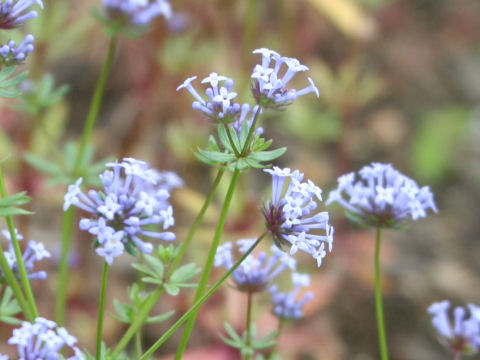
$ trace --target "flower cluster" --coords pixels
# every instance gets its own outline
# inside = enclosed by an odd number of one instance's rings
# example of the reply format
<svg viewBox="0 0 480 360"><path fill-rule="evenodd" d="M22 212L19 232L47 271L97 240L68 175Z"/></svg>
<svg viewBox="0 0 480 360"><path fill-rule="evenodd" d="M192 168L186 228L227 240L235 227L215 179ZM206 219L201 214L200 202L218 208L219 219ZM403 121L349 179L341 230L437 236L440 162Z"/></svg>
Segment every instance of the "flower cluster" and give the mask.
<svg viewBox="0 0 480 360"><path fill-rule="evenodd" d="M51 257L51 254L47 251L42 243L30 240L22 256L23 261L27 272L28 278L33 279L46 279L48 274L44 271L40 271L34 272L35 262L47 258ZM9 232L3 229L2 234L9 242L9 246L8 251L3 252L7 261L8 265L19 278L19 276L17 261ZM16 232L18 231L15 229L17 240L22 241L24 237ZM0 279L4 277L0 269Z"/></svg>
<svg viewBox="0 0 480 360"><path fill-rule="evenodd" d="M0 47L0 55L2 59L1 62L6 66L18 64L25 60L26 56L34 50L34 46L33 45L34 39L33 35L29 34L25 38L22 43L17 46L16 42L12 40Z"/></svg>
<svg viewBox="0 0 480 360"><path fill-rule="evenodd" d="M462 307L456 307L453 312L454 317L453 328L448 313L450 306L450 302L447 300L434 303L428 308L428 312L432 315L432 324L438 332L441 337L444 344L448 348L455 354L462 355L471 355L476 354L480 345L480 307L472 304L467 304L470 311L470 317L466 319L466 309Z"/></svg>
<svg viewBox="0 0 480 360"><path fill-rule="evenodd" d="M312 300L314 296L312 292L309 291L299 296L302 287L308 287L310 284L310 278L308 274L292 273L291 279L294 286L293 290L289 293L279 292L277 285L272 285L269 289L274 305L273 313L277 316L284 319L297 319L303 316L302 310L305 303Z"/></svg>
<svg viewBox="0 0 480 360"><path fill-rule="evenodd" d="M204 91L208 99L204 99L196 90L192 85L192 82L197 79L197 75L186 79L183 84L177 87L177 91L184 88L188 90L196 100L192 104L192 108L203 112L208 118L225 123L229 123L234 121L234 116L241 111L244 115L244 119L250 108L243 108L239 103L235 103L234 100L238 94L232 91L235 82L230 78L216 73L212 73L201 81L202 84L209 84L209 87Z"/></svg>
<svg viewBox="0 0 480 360"><path fill-rule="evenodd" d="M25 21L37 17L38 13L34 10L27 11L32 5L37 4L43 9L43 4L41 0L0 0L0 29L11 29L19 26Z"/></svg>
<svg viewBox="0 0 480 360"><path fill-rule="evenodd" d="M8 340L8 344L13 345L17 345L19 359L26 360L55 360L59 359L74 360L82 360L86 358L78 348L74 346L77 341L77 339L68 333L66 329L62 327L58 327L55 322L39 317L37 317L34 323L23 322L21 327L13 330L13 336ZM73 351L73 356L67 358L62 355L65 346L69 348ZM4 355L0 355L0 359L7 360L8 356Z"/></svg>
<svg viewBox="0 0 480 360"><path fill-rule="evenodd" d="M162 174L150 168L147 163L130 158L124 158L122 162L118 162L106 164L112 170L106 170L100 177L104 187L104 192L91 190L85 195L80 191L81 177L75 184L70 185L64 199L64 207L65 211L72 205L91 213L95 217L91 219L83 218L80 222L80 229L87 231L98 238L95 243L97 254L105 258L106 262L111 265L114 258L123 254L124 250L135 256L138 247L142 253L151 253L153 249L153 244L140 240L144 236L168 241L175 240L175 235L171 232L157 232L144 229L148 225L162 225L164 231L174 224L173 211L168 201L170 195L169 189L181 185L181 180L170 173Z"/></svg>
<svg viewBox="0 0 480 360"><path fill-rule="evenodd" d="M319 92L311 78L308 78L309 86L301 90L287 89L286 86L297 73L307 71L309 68L301 63L295 58L284 57L272 50L264 48L253 50L253 54L262 54L262 63L255 65L251 77L253 80L252 91L255 99L258 104L265 108L270 107L277 107L287 105L300 96L313 92L319 97Z"/></svg>
<svg viewBox="0 0 480 360"><path fill-rule="evenodd" d="M304 174L296 170L292 172L289 168L282 169L275 167L264 171L272 175L272 200L265 203L263 212L268 230L271 234L277 246L287 245L290 249L290 254L294 254L299 250L309 253L317 261L317 265L321 267L322 259L326 256L325 243L328 244L328 251L332 252L334 228L328 224L329 216L327 212L312 213L318 206L318 201L322 200L322 190L311 181L303 182ZM288 179L288 186L284 185ZM323 231L323 235L317 233Z"/></svg>
<svg viewBox="0 0 480 360"><path fill-rule="evenodd" d="M337 202L341 205L355 218L362 224L385 227L399 226L405 218L410 217L414 220L426 216L428 209L438 212L431 192L428 186L419 188L415 181L395 170L391 164L373 163L369 166L364 167L359 171L360 181L355 181L355 173L349 173L338 178L338 188L330 193L326 205ZM343 192L348 196L348 200L344 199Z"/></svg>
<svg viewBox="0 0 480 360"><path fill-rule="evenodd" d="M261 251L256 254L249 254L236 270L232 274L233 279L238 289L249 293L260 292L265 288L266 284L276 277L287 268L295 271L296 265L296 261L287 254L276 247L277 246L271 246L272 255L270 256L265 252ZM215 267L223 266L228 270L234 266L232 250L233 246L230 241L218 247L215 257ZM242 239L237 241L237 246L240 253L246 253L256 240L254 239Z"/></svg>
<svg viewBox="0 0 480 360"><path fill-rule="evenodd" d="M165 0L103 0L103 4L106 9L108 17L113 20L134 25L135 26L146 26L155 18L162 15L166 18L170 18L172 12L170 4Z"/></svg>
<svg viewBox="0 0 480 360"><path fill-rule="evenodd" d="M43 8L43 4L41 0L0 0L0 29L11 29L20 26L25 21L37 17L38 13L34 10L27 11L32 5L37 4ZM23 62L28 54L32 52L34 49L33 43L35 38L29 33L18 46L15 41L11 40L6 44L0 46L0 64L7 66L11 66L19 64Z"/></svg>

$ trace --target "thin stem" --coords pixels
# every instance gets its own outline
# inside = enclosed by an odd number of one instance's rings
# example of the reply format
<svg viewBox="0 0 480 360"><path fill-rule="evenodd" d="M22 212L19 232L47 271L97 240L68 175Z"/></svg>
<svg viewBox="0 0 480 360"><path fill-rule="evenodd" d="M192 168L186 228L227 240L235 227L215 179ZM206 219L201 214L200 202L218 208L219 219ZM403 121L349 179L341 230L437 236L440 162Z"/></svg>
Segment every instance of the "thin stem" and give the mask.
<svg viewBox="0 0 480 360"><path fill-rule="evenodd" d="M230 204L240 172L238 169L235 169L226 195L212 243L210 247L202 276L195 295L195 302L199 300L205 291L210 273L213 267L215 254L220 242L228 211ZM196 319L196 312L188 319L185 329L176 353L175 359L177 360L181 359L186 347Z"/></svg>
<svg viewBox="0 0 480 360"><path fill-rule="evenodd" d="M143 353L142 346L142 332L140 328L135 334L135 353L137 358L139 358L142 354Z"/></svg>
<svg viewBox="0 0 480 360"><path fill-rule="evenodd" d="M61 244L61 254L59 262L58 284L56 302L56 321L59 326L65 326L65 314L67 294L68 283L69 253L71 246L72 234L74 218L74 208L70 207L63 215L62 221Z"/></svg>
<svg viewBox="0 0 480 360"><path fill-rule="evenodd" d="M102 274L101 289L99 303L97 318L97 331L96 354L96 360L100 360L101 356L102 333L103 327L103 322L105 306L105 300L107 280L109 267L108 263L104 262L103 270Z"/></svg>
<svg viewBox="0 0 480 360"><path fill-rule="evenodd" d="M185 239L180 248L179 253L172 263L167 273L167 278L169 278L181 262L186 251L210 204L213 198L217 188L224 173L224 169L220 169L218 172L216 177L200 211L194 221ZM155 290L144 302L141 307L139 312L130 326L117 344L112 354L112 358L115 359L127 345L130 340L136 333L143 323L151 310L163 292L163 286Z"/></svg>
<svg viewBox="0 0 480 360"><path fill-rule="evenodd" d="M12 290L16 299L20 306L25 317L28 321L33 322L34 318L31 313L29 306L14 274L12 270L9 266L4 254L4 250L0 244L0 268L5 278L7 283Z"/></svg>
<svg viewBox="0 0 480 360"><path fill-rule="evenodd" d="M377 322L379 341L380 352L382 360L388 360L388 356L386 336L384 321L381 289L380 272L380 247L381 231L381 227L377 227L376 237L375 258L375 292L376 312Z"/></svg>
<svg viewBox="0 0 480 360"><path fill-rule="evenodd" d="M283 318L279 318L278 326L277 329L277 333L275 339L275 343L273 347L271 349L268 356L267 360L273 360L277 348L280 335L285 323L285 321Z"/></svg>
<svg viewBox="0 0 480 360"><path fill-rule="evenodd" d="M209 290L195 302L189 310L180 318L163 334L161 338L154 343L143 355L139 360L145 360L149 358L181 325L188 319L195 316L197 312L200 307L216 290L238 267L244 260L256 247L260 242L266 235L267 233L263 233L239 260L234 266L225 273Z"/></svg>
<svg viewBox="0 0 480 360"><path fill-rule="evenodd" d="M253 294L249 292L247 297L248 297L247 304L247 308L246 329L246 345L247 349L249 349L251 345L251 331L252 311L252 302ZM252 359L252 355L249 351L245 357L246 360L250 360Z"/></svg>
<svg viewBox="0 0 480 360"><path fill-rule="evenodd" d="M239 154L237 147L236 149L235 143L234 143L230 132L230 128L224 123L223 125L226 132L231 146L232 146L235 155L238 159L240 156L240 152Z"/></svg>
<svg viewBox="0 0 480 360"><path fill-rule="evenodd" d="M116 36L110 37L108 51L98 79L90 105L89 110L83 131L74 166L74 175L79 175L78 172L82 163L85 150L94 128L100 109L105 89L106 84L113 62L116 44Z"/></svg>
<svg viewBox="0 0 480 360"><path fill-rule="evenodd" d="M250 147L250 142L252 137L255 130L256 124L261 110L261 106L259 106L256 111L254 115L254 119L248 133L246 141L244 146L242 150L240 155L241 157L245 156L247 152Z"/></svg>
<svg viewBox="0 0 480 360"><path fill-rule="evenodd" d="M113 62L117 37L113 36L110 39L107 54L98 79L90 105L89 111L85 123L73 168L73 177L81 176L79 173L84 157L85 150L94 128L100 109L106 84ZM62 240L61 257L59 263L59 270L56 303L56 320L59 325L63 326L65 322L65 313L67 293L68 277L68 256L70 252L71 244L71 239L73 230L74 210L75 209L71 208L63 213L62 226Z"/></svg>
<svg viewBox="0 0 480 360"><path fill-rule="evenodd" d="M38 317L38 312L32 290L30 284L19 244L15 231L15 227L12 216L5 216L6 220L8 229L10 234L11 241L14 251L16 259L18 272L20 276L20 280L24 291L26 300L30 311L31 316L34 318ZM6 189L3 178L3 173L0 165L0 194L1 198L5 198L7 195Z"/></svg>

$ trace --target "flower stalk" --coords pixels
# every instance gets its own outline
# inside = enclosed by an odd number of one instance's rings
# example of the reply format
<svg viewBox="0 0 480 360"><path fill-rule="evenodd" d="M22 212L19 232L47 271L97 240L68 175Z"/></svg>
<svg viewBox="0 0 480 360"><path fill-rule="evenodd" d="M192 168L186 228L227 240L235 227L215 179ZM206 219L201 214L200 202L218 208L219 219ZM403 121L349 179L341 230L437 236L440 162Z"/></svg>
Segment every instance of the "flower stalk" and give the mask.
<svg viewBox="0 0 480 360"><path fill-rule="evenodd" d="M386 334L384 322L384 318L382 300L380 272L380 249L381 231L381 227L377 227L376 235L375 258L375 294L376 312L379 343L380 352L382 360L388 360L388 352L387 347Z"/></svg>
<svg viewBox="0 0 480 360"><path fill-rule="evenodd" d="M101 284L101 289L99 303L97 318L97 329L96 352L96 360L100 360L101 358L102 330L103 332L103 322L105 306L106 289L108 274L109 266L107 262L104 262Z"/></svg>
<svg viewBox="0 0 480 360"><path fill-rule="evenodd" d="M82 164L86 147L93 131L100 109L104 93L107 80L113 63L116 45L116 36L111 36L109 44L108 51L97 82L92 99L87 117L80 142L77 152L72 175L77 177ZM59 263L57 292L56 303L56 320L60 327L65 324L65 313L67 294L68 272L68 261L71 245L74 217L74 209L72 208L63 213L62 224L61 255Z"/></svg>
<svg viewBox="0 0 480 360"><path fill-rule="evenodd" d="M255 242L235 264L232 268L227 271L211 288L193 304L191 308L181 317L163 334L161 338L156 341L143 355L139 360L147 360L178 328L186 321L190 318L195 316L199 309L217 289L238 267L245 259L257 246L267 234L266 232L259 236Z"/></svg>

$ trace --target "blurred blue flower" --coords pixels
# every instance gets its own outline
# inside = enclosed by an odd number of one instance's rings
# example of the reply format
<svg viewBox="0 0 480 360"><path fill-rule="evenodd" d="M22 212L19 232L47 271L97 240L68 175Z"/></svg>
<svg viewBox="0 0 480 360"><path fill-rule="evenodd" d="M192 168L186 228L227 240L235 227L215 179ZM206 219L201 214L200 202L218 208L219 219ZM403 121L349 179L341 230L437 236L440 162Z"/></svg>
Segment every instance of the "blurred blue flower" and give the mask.
<svg viewBox="0 0 480 360"><path fill-rule="evenodd" d="M385 227L393 227L401 225L404 220L409 217L414 220L425 217L428 209L438 212L431 192L428 186L419 188L416 182L395 170L391 164L373 163L369 166L364 166L359 172L360 181L355 181L356 174L352 172L338 178L338 188L330 193L326 205L337 202L345 208L348 212L362 224ZM347 199L342 196L345 192Z"/></svg>
<svg viewBox="0 0 480 360"><path fill-rule="evenodd" d="M462 307L456 307L453 312L454 321L452 326L449 315L450 302L447 300L433 303L428 309L428 311L432 316L432 324L438 332L442 340L442 343L454 353L459 356L464 355L471 355L476 354L480 345L480 307L473 304L467 304L470 311L470 317L466 319L466 309Z"/></svg>
<svg viewBox="0 0 480 360"><path fill-rule="evenodd" d="M33 279L46 279L47 275L46 271L40 271L34 272L35 262L46 258L50 258L51 256L50 252L46 250L43 243L32 240L28 242L27 246L22 255L22 257L28 278ZM11 239L10 233L6 230L2 230L2 234L9 242L9 246L8 251L3 252L9 266L18 277L20 277L18 270L18 265ZM23 236L18 233L17 229L15 229L16 237L19 241L23 240ZM5 277L0 269L0 278Z"/></svg>
<svg viewBox="0 0 480 360"><path fill-rule="evenodd" d="M255 254L249 254L236 270L232 273L232 277L238 289L242 291L250 293L259 292L265 288L266 284L276 277L286 269L296 270L296 261L286 253L280 250L275 245L271 247L272 254L269 256L266 252L262 251ZM233 246L230 241L218 247L215 257L215 267L223 266L228 270L233 267L234 263L232 254ZM242 239L237 241L237 246L240 253L245 253L254 243L256 239Z"/></svg>
<svg viewBox="0 0 480 360"><path fill-rule="evenodd" d="M163 16L168 19L171 15L172 11L169 2L165 0L102 0L107 12L108 17L113 20L118 21L122 23L126 22L135 26L147 26L155 18L159 16Z"/></svg>
<svg viewBox="0 0 480 360"><path fill-rule="evenodd" d="M6 66L9 66L21 64L30 53L33 52L34 48L33 44L34 40L34 36L30 34L27 34L22 42L18 46L15 41L11 40L6 44L0 46L0 63Z"/></svg>
<svg viewBox="0 0 480 360"><path fill-rule="evenodd" d="M251 77L253 80L252 91L256 102L264 108L272 107L274 108L288 105L300 96L313 92L319 98L319 92L311 78L308 79L310 85L300 90L285 88L290 81L297 73L309 70L307 66L303 65L295 58L284 57L272 50L264 48L253 50L253 54L262 54L262 63L255 65Z"/></svg>
<svg viewBox="0 0 480 360"><path fill-rule="evenodd" d="M73 345L77 342L77 339L68 333L66 329L62 327L58 327L55 322L37 316L34 323L23 322L21 327L13 330L13 336L8 340L8 344L13 345L17 345L19 359L30 360L55 360L59 359L74 360L84 360L85 358L80 350ZM70 348L74 355L68 357L64 356L64 347ZM0 355L0 359L4 360L8 359L8 356Z"/></svg>
<svg viewBox="0 0 480 360"><path fill-rule="evenodd" d="M35 4L38 4L43 9L43 4L41 0L0 0L0 29L9 29L17 27L21 25L25 21L37 17L38 15L37 11L28 9Z"/></svg>
<svg viewBox="0 0 480 360"><path fill-rule="evenodd" d="M148 237L171 241L175 239L175 233L162 231L158 232L144 229L150 225L161 225L164 231L174 225L173 209L168 200L170 196L169 190L184 184L179 177L170 173L160 173L150 168L147 163L130 158L124 158L122 162L105 164L113 170L106 170L100 177L104 186L104 192L91 190L85 195L80 191L81 178L74 184L69 186L64 198L64 212L72 205L91 213L94 217L92 219L84 218L80 221L80 229L87 231L96 237L97 254L105 258L108 264L112 264L115 257L122 255L125 250L135 256L137 247L142 253L151 253L153 249L153 244L142 241L140 237Z"/></svg>
<svg viewBox="0 0 480 360"><path fill-rule="evenodd" d="M307 302L312 300L314 296L312 292L308 291L301 296L300 291L303 287L308 287L310 284L310 278L308 274L292 273L291 279L294 286L292 291L288 292L278 292L278 285L272 285L269 289L274 304L273 313L278 317L289 320L302 318L303 314L303 307Z"/></svg>
<svg viewBox="0 0 480 360"><path fill-rule="evenodd" d="M296 170L292 172L289 168L282 169L276 168L263 170L272 175L272 200L264 204L263 212L267 228L273 237L274 241L278 247L289 246L291 256L300 250L311 255L317 262L317 266L321 267L322 259L326 256L325 243L328 244L328 251L332 252L334 228L328 224L329 218L328 212L320 212L313 214L322 198L322 191L310 180L302 182L304 174Z"/></svg>

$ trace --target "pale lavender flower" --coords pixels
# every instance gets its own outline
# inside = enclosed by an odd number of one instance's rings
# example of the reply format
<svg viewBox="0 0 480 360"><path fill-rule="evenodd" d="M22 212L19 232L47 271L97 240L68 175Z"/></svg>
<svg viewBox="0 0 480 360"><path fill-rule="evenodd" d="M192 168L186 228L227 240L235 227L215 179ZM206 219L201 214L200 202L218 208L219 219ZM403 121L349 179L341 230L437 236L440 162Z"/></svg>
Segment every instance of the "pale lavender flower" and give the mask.
<svg viewBox="0 0 480 360"><path fill-rule="evenodd" d="M269 289L274 304L273 313L277 316L281 318L290 320L295 319L300 319L303 315L303 307L307 302L312 300L314 296L312 292L309 291L301 295L300 290L304 287L308 287L310 284L310 278L308 274L292 273L291 279L294 286L292 292L278 292L278 285L272 285Z"/></svg>
<svg viewBox="0 0 480 360"><path fill-rule="evenodd" d="M90 190L87 196L81 192L80 187L82 180L78 179L76 183L69 186L64 198L64 212L72 205L91 213L93 218L83 218L80 222L80 229L88 232L96 237L97 254L105 258L108 264L112 264L115 257L122 255L125 250L135 256L137 247L142 253L151 253L153 249L153 244L144 241L140 238L147 237L170 241L175 240L175 234L167 231L156 231L146 230L145 227L149 225L160 225L165 230L174 225L173 209L168 200L170 196L169 190L183 184L180 178L172 173L162 173L152 169L145 162L125 157L122 162L118 162L106 164L112 170L107 170L99 176L104 186L104 192Z"/></svg>
<svg viewBox="0 0 480 360"><path fill-rule="evenodd" d="M443 344L455 354L460 356L463 355L471 355L476 354L480 346L480 307L473 304L467 304L470 311L470 317L466 319L467 310L462 307L456 307L453 311L453 325L450 319L449 313L450 303L447 299L443 301L434 303L428 308L428 312L432 315L432 324L439 334Z"/></svg>
<svg viewBox="0 0 480 360"><path fill-rule="evenodd" d="M135 26L146 26L155 18L159 16L163 16L167 19L169 19L172 13L171 7L168 1L164 0L102 0L110 19L117 21L130 23Z"/></svg>
<svg viewBox="0 0 480 360"><path fill-rule="evenodd" d="M184 81L184 83L177 87L177 91L184 88L188 90L196 100L192 104L192 108L200 111L205 114L208 118L225 123L229 123L235 120L235 115L240 112L241 108L240 104L234 102L235 97L236 99L237 93L233 92L234 81L228 77L215 73L211 73L208 77L203 79L200 83L209 85L205 91L206 98L202 97L193 86L192 83L197 78L196 76L188 78Z"/></svg>
<svg viewBox="0 0 480 360"><path fill-rule="evenodd" d="M287 89L287 85L290 81L297 73L307 71L309 68L301 63L295 58L284 57L272 50L261 48L253 51L254 54L261 54L263 63L255 65L251 77L253 80L252 90L255 99L258 104L265 108L270 107L280 107L289 104L300 96L313 92L319 98L319 92L311 78L308 79L310 85L300 90L292 89Z"/></svg>
<svg viewBox="0 0 480 360"><path fill-rule="evenodd" d="M37 4L43 9L43 4L41 0L0 0L0 29L11 29L19 26L25 21L37 17L38 15L37 11L33 10L29 10L33 5Z"/></svg>
<svg viewBox="0 0 480 360"><path fill-rule="evenodd" d="M34 39L33 35L29 34L24 38L23 42L17 45L15 41L11 40L6 44L5 44L0 47L0 63L6 66L9 66L21 64L25 59L29 53L31 53L34 49L33 43Z"/></svg>
<svg viewBox="0 0 480 360"><path fill-rule="evenodd" d="M276 167L264 170L272 176L272 200L265 203L263 212L268 230L273 237L275 244L279 247L286 245L290 248L290 255L295 254L299 249L311 255L317 262L317 267L321 266L322 260L326 255L325 243L328 247L328 251L332 252L334 228L328 224L329 218L328 212L320 212L314 213L318 206L318 202L322 200L322 191L310 180L303 182L304 174L296 170L292 172L289 168L281 169Z"/></svg>
<svg viewBox="0 0 480 360"><path fill-rule="evenodd" d="M71 336L65 328L56 326L58 325L54 322L37 316L34 323L27 322L23 322L21 327L13 330L13 336L8 340L8 344L17 346L18 355L21 360L58 360L62 359L71 360L84 360L85 358L80 350L74 346L77 341L75 337ZM65 349L70 349L71 356L64 356Z"/></svg>
<svg viewBox="0 0 480 360"><path fill-rule="evenodd" d="M413 221L426 216L428 209L438 212L431 192L428 186L419 188L416 182L394 169L391 164L373 163L369 166L365 166L358 172L360 180L356 181L356 174L352 172L338 178L338 188L330 193L326 205L337 202L363 224L386 227L392 227L400 225L409 216Z"/></svg>
<svg viewBox="0 0 480 360"><path fill-rule="evenodd" d="M35 263L36 261L40 261L45 258L50 258L51 256L50 252L46 250L43 243L32 240L28 242L27 246L22 255L23 262L29 279L46 279L47 275L46 271L34 271ZM2 234L9 242L8 251L3 252L9 266L16 275L18 277L20 277L18 267L18 265L11 239L10 233L6 230L2 230ZM19 232L15 228L16 237L19 241L23 240L23 236L17 233ZM0 269L0 278L5 277Z"/></svg>
<svg viewBox="0 0 480 360"><path fill-rule="evenodd" d="M236 270L232 273L232 277L238 289L242 291L250 293L259 292L265 288L266 284L276 277L286 269L288 268L292 270L296 270L296 261L286 253L282 251L275 246L271 246L271 256L263 251L257 253L249 254ZM228 271L234 264L232 251L233 247L230 241L218 247L215 257L215 267L224 266ZM237 241L237 247L239 252L243 254L253 245L256 239L242 239Z"/></svg>

